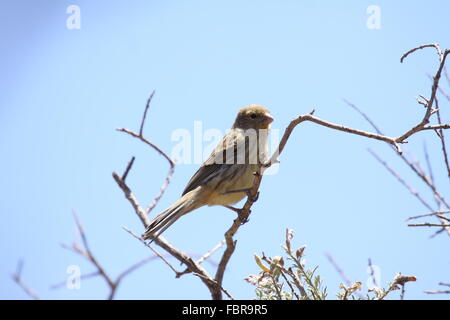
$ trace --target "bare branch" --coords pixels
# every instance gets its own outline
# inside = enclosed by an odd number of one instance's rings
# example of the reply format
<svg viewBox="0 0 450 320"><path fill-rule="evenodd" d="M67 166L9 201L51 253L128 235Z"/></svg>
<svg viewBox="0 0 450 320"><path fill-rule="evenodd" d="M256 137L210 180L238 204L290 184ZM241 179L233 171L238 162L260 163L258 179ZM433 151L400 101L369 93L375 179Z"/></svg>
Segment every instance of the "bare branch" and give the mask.
<svg viewBox="0 0 450 320"><path fill-rule="evenodd" d="M146 211L147 215L154 209L168 187L172 178L174 171L174 165L171 165L169 169L169 171L163 184L160 189L159 193L153 200L151 204L147 207Z"/></svg>
<svg viewBox="0 0 450 320"><path fill-rule="evenodd" d="M450 294L450 290L435 290L431 291L425 291L425 293L430 294ZM450 287L450 283L446 283L440 282L439 285L444 286Z"/></svg>
<svg viewBox="0 0 450 320"><path fill-rule="evenodd" d="M442 95L448 100L450 101L450 96L440 87L442 86L438 86L438 90L441 94ZM444 73L446 77L448 77L447 70L446 72L446 67L444 67ZM431 75L427 74L428 78L432 81L433 81L433 77Z"/></svg>
<svg viewBox="0 0 450 320"><path fill-rule="evenodd" d="M412 49L403 54L400 60L401 63L403 63L404 59L412 53L418 50L426 48L431 47L435 48L438 54L440 62L441 61L443 60L442 55L443 57L442 51L439 45L437 44L426 44Z"/></svg>
<svg viewBox="0 0 450 320"><path fill-rule="evenodd" d="M429 123L431 115L434 113L433 106L436 96L436 92L439 85L439 82L443 68L444 68L445 62L447 56L450 52L447 48L443 54L438 45L431 45L426 45L409 51L402 57L401 61L409 54L415 51L415 50L423 48L427 46L431 46L435 47L438 52L440 63L439 67L434 77L433 76L434 81L432 86L431 93L428 103L426 107L426 111L424 116L421 122L409 130L401 136L395 141L399 142L404 141L409 137L415 133L422 130L427 130L425 126Z"/></svg>
<svg viewBox="0 0 450 320"><path fill-rule="evenodd" d="M143 136L143 129L145 122L147 112L152 98L154 94L154 91L147 101L141 123L139 134L124 128L116 129L119 131L126 133L150 146L164 157L169 163L170 167L166 178L158 194L146 210L142 208L128 186L126 185L125 180L120 177L116 172L113 172L113 177L118 185L123 190L124 194L145 227L148 227L149 223L148 214L156 205L167 188L171 180L174 171L175 163L171 158L156 145ZM130 229L124 229L149 248L171 268L179 278L182 274L188 273L192 273L200 278L210 291L212 295L216 292L224 293L231 298L231 294L209 276L205 269L200 266L200 263L204 261L210 255L220 246L213 248L212 252L206 254L196 262L190 256L174 247L166 240L162 236L153 240L155 244L161 247L187 267L186 271L180 272L175 269L166 259L151 246L144 241L141 237L136 235ZM126 173L128 174L132 164L127 167Z"/></svg>
<svg viewBox="0 0 450 320"><path fill-rule="evenodd" d="M376 287L380 287L380 285L377 280L375 276L375 271L371 260L369 257L368 262L368 266L370 270L370 275L373 282Z"/></svg>
<svg viewBox="0 0 450 320"><path fill-rule="evenodd" d="M431 164L430 158L427 147L426 143L424 142L423 146L424 150L425 160L427 165L429 176L429 180L431 181L432 185L435 185L435 181L433 171ZM440 208L441 204L440 200L436 197L434 197L434 199L436 203L437 208Z"/></svg>
<svg viewBox="0 0 450 320"><path fill-rule="evenodd" d="M117 277L115 281L116 285L116 287L118 286L122 279L148 262L156 259L156 256L149 256L132 265L120 273Z"/></svg>
<svg viewBox="0 0 450 320"><path fill-rule="evenodd" d="M161 155L170 163L171 167L175 165L174 161L161 149L155 144L146 138L128 129L124 128L117 128L116 130L120 132L123 132L128 134L135 138L136 138L140 140L154 149Z"/></svg>
<svg viewBox="0 0 450 320"><path fill-rule="evenodd" d="M440 66L436 76L434 78L431 97L433 97L436 104L436 109L432 109L432 99L427 99L423 96L419 96L426 102L423 103L427 109L426 114L423 119L432 115L432 113L437 113L439 125L435 125L425 126L424 121L420 122L424 125L418 131L434 129L439 137L444 137L443 129L449 128L450 125L443 125L440 120L438 101L435 96L435 92L439 82L440 72L444 66L446 56L450 50L446 50L440 61ZM433 193L434 197L438 203L441 202L448 208L450 208L446 201L437 189L432 178L427 176L420 168L410 161L402 153L396 152L404 161L416 174L419 177L426 183ZM399 174L389 167L384 161L377 157L380 162L403 184L408 188L412 194L416 193L406 182L405 180L401 178ZM381 132L370 118L366 115L354 105L345 100L345 102L363 116L380 135ZM417 194L416 197L431 211L433 211L429 205ZM439 233L445 230L450 236L450 228L443 228L437 232ZM415 126L415 128L419 128L420 124ZM445 143L443 143L443 148L445 148ZM440 51L439 46L436 50ZM443 154L446 155L446 150ZM441 218L438 219L443 222ZM427 153L425 155L427 158ZM414 50L410 52L416 51Z"/></svg>
<svg viewBox="0 0 450 320"><path fill-rule="evenodd" d="M426 223L422 223L420 224L408 224L409 227L446 227L444 228L450 227L450 224L440 224Z"/></svg>
<svg viewBox="0 0 450 320"><path fill-rule="evenodd" d="M186 265L190 272L199 277L212 293L216 290L227 291L219 286L209 275L205 269L201 267L199 263L194 261L190 256L174 247L166 240L165 240L161 235L153 240L153 244L154 243L162 248L175 258L182 263ZM158 252L149 244L143 239L127 228L124 228L125 230L151 250L169 266L171 270L175 273L177 278L186 273L178 271Z"/></svg>
<svg viewBox="0 0 450 320"><path fill-rule="evenodd" d="M444 198L438 191L432 182L423 171L420 167L411 162L405 155L399 152L393 148L401 159L407 164L410 168L431 190L436 198L449 208ZM345 100L349 106L350 106L354 109L366 119L371 125L379 134L383 134L373 121L363 112L359 108ZM430 209L427 205L427 208L433 211L433 209ZM397 176L397 174L393 176Z"/></svg>
<svg viewBox="0 0 450 320"><path fill-rule="evenodd" d="M200 264L204 262L206 260L213 254L218 250L225 244L225 240L223 240L219 243L209 251L207 252L197 260L197 263Z"/></svg>
<svg viewBox="0 0 450 320"><path fill-rule="evenodd" d="M326 253L326 257L333 266L338 274L340 275L342 279L348 287L352 285L352 283L340 266L336 263L334 259L330 254Z"/></svg>
<svg viewBox="0 0 450 320"><path fill-rule="evenodd" d="M116 182L120 188L123 192L126 198L131 204L133 207L135 212L143 224L144 226L148 226L150 221L149 221L148 217L147 212L143 210L134 194L133 194L131 190L125 182L125 181L121 179L119 175L115 172L112 173L113 177Z"/></svg>
<svg viewBox="0 0 450 320"><path fill-rule="evenodd" d="M371 118L354 104L349 101L345 99L342 100L346 103L346 104L352 108L364 118L375 130L378 134L383 135L384 135L383 133L378 127L371 119Z"/></svg>
<svg viewBox="0 0 450 320"><path fill-rule="evenodd" d="M84 280L96 277L100 275L101 274L97 271L95 271L90 273L81 275L79 279ZM57 283L50 286L50 289L53 290L59 289L67 285L67 281L64 281Z"/></svg>
<svg viewBox="0 0 450 320"><path fill-rule="evenodd" d="M445 138L443 129L440 129L435 132L437 133L440 140L441 144L442 153L444 157L444 162L447 170L447 174L450 180L450 166L447 152ZM436 112L439 125L442 125L440 112L438 100L436 97L436 106L437 112Z"/></svg>
<svg viewBox="0 0 450 320"><path fill-rule="evenodd" d="M166 178L158 194L154 199L145 212L146 217L150 211L155 207L169 185L173 175L175 166L175 162L163 151L156 145L150 141L146 138L134 132L124 128L119 128L117 130L128 134L140 140L153 148L165 158L169 163L169 170L166 176ZM118 174L113 173L113 177L125 193L123 184L117 178ZM142 222L142 216L141 219ZM148 220L147 223L148 226Z"/></svg>
<svg viewBox="0 0 450 320"><path fill-rule="evenodd" d="M450 213L450 210L446 210L448 211L439 211L426 214L419 215L410 217L405 220L407 221L419 218L430 216L434 216L441 215L446 213Z"/></svg>
<svg viewBox="0 0 450 320"><path fill-rule="evenodd" d="M227 247L223 255L216 273L216 281L220 284L222 283L225 270L231 256L235 250L236 242L233 237L241 225L247 221L250 214L250 210L257 196L262 177L263 170L278 162L278 158L285 146L292 132L296 126L305 121L310 121L323 126L333 129L374 139L386 142L393 146L400 155L402 153L398 144L406 142L406 138L419 131L421 131L428 122L431 112L427 111L427 115L423 118L427 121L422 120L421 124L414 127L398 138L393 138L385 136L381 134L376 134L335 124L318 118L314 116L314 110L306 114L301 116L291 121L286 129L275 153L271 156L270 161L259 168L259 172L255 172L255 178L253 186L248 192L248 198L242 209L237 209L238 213L238 218L234 220L232 225L225 234ZM408 188L426 207L432 211L432 207L427 204L419 194L415 191L397 174L396 176L399 177ZM441 201L446 202L433 186L433 191L440 197ZM439 70L442 70L443 64L448 51L447 50ZM220 291L215 298L221 299ZM440 76L440 71L435 78ZM374 126L378 133L379 129ZM433 97L430 101L434 101L434 96Z"/></svg>
<svg viewBox="0 0 450 320"><path fill-rule="evenodd" d="M352 283L346 275L342 268L336 263L334 259L330 254L327 253L325 254L327 258L341 277L345 283L347 287L351 287L353 285ZM355 291L355 292L361 300L365 300L365 299L364 295L360 292L359 291Z"/></svg>
<svg viewBox="0 0 450 320"><path fill-rule="evenodd" d="M436 125L432 125L423 127L422 130L431 130L446 129L450 129L450 124L440 124Z"/></svg>
<svg viewBox="0 0 450 320"><path fill-rule="evenodd" d="M134 237L137 239L146 246L162 260L165 264L169 266L169 267L174 273L178 275L180 272L176 270L168 260L161 254L155 249L143 240L142 237L139 236L129 229L125 227L122 228Z"/></svg>
<svg viewBox="0 0 450 320"><path fill-rule="evenodd" d="M278 158L285 146L294 128L302 122L309 121L328 128L385 142L392 146L399 155L403 154L398 144L407 143L406 139L419 131L428 130L446 129L450 128L449 124L428 125L430 117L437 111L433 107L440 77L449 51L447 49L443 54L438 45L431 44L415 48L409 51L402 57L401 61L414 51L427 47L435 47L440 58L439 68L435 75L430 99L423 98L426 111L421 121L403 134L397 137L384 136L381 132L369 118L359 111L372 125L378 133L374 133L352 128L320 119L313 115L314 110L292 120L286 129L276 151L267 163L259 165L256 171L253 186L247 191L247 200L241 209L230 208L237 212L238 216L233 222L231 226L225 233L225 242L226 246L213 279L200 267L199 261L195 262L189 256L170 245L163 237L154 238L155 243L171 254L188 268L180 274L191 272L200 277L210 291L213 299L222 299L223 288L222 284L226 268L236 247L236 242L233 238L241 226L248 221L252 206L258 197L259 189L265 169L278 162ZM167 159L170 165L169 172L159 194L146 211L142 209L130 190L117 174L113 173L114 178L135 210L136 214L140 217L144 227L148 226L147 213L153 209L170 182L174 166L174 162L160 148L144 137L142 133L147 112L153 93L147 102L142 120L139 134L124 128L116 129L140 140L153 148ZM432 181L421 172L404 157L403 158L420 177L428 184L440 201L446 204L444 199L437 191ZM405 186L432 212L432 208L402 179Z"/></svg>
<svg viewBox="0 0 450 320"><path fill-rule="evenodd" d="M376 153L370 149L367 150L372 154L376 160L377 160L403 185L406 189L422 203L425 207L431 211L433 211L433 208L424 200L422 196L405 181L397 172L393 169L382 159Z"/></svg>
<svg viewBox="0 0 450 320"><path fill-rule="evenodd" d="M226 267L236 247L236 242L233 237L241 226L247 221L251 211L251 207L257 199L259 187L263 177L263 171L278 162L278 158L285 146L294 128L303 121L311 121L331 127L338 127L338 130L345 131L352 133L359 132L355 134L361 133L361 131L347 128L343 126L335 125L312 116L312 112L292 120L286 129L277 149L270 158L270 159L267 163L258 165L258 171L254 173L255 177L253 185L247 192L247 199L242 209L236 209L238 212L238 217L234 220L232 225L225 234L226 248L220 261L216 273L215 280L221 287ZM213 299L222 299L221 291L216 290L213 295ZM368 135L372 136L374 135L369 133Z"/></svg>
<svg viewBox="0 0 450 320"><path fill-rule="evenodd" d="M100 275L107 283L110 288L112 288L116 285L114 283L94 256L89 246L86 235L76 212L73 212L74 217L77 227L78 230L81 237L84 249L84 250L73 245L73 248L78 251L90 262L94 265Z"/></svg>
<svg viewBox="0 0 450 320"><path fill-rule="evenodd" d="M66 245L62 244L64 248L71 250L85 258L88 261L95 267L96 271L85 275L80 276L82 279L86 279L94 277L99 276L103 278L107 284L110 290L108 297L109 301L113 299L116 293L118 287L123 278L143 265L148 262L155 259L155 256L151 256L144 259L133 265L120 273L118 277L114 280L107 274L104 268L100 265L98 261L94 256L89 246L85 232L79 219L78 215L74 212L73 214L76 222L77 229L81 238L83 248L81 248L75 243L71 246ZM54 289L62 286L61 284L57 284L50 287Z"/></svg>
<svg viewBox="0 0 450 320"><path fill-rule="evenodd" d="M155 93L155 90L154 90L149 97L147 101L143 116L142 117L139 133L139 136L143 137L143 131L146 118L147 112L150 106L150 104L152 100Z"/></svg>
<svg viewBox="0 0 450 320"><path fill-rule="evenodd" d="M31 299L36 300L40 300L40 298L38 294L36 294L34 290L29 287L22 279L22 272L24 263L23 260L19 260L17 265L16 272L12 274L11 275L11 276L14 281Z"/></svg>
<svg viewBox="0 0 450 320"><path fill-rule="evenodd" d="M124 183L126 179L129 172L131 168L134 163L135 159L135 157L133 156L127 166L126 169L123 174L121 178L121 179Z"/></svg>
<svg viewBox="0 0 450 320"><path fill-rule="evenodd" d="M428 291L424 291L425 293L430 294L450 294L450 290L438 290L430 291L426 290Z"/></svg>
<svg viewBox="0 0 450 320"><path fill-rule="evenodd" d="M392 145L400 152L400 148L397 143L404 143L404 141L397 141L398 139L386 136L379 134L372 133L357 129L355 129L341 125L332 123L318 118L314 116L314 109L312 111L293 120L291 122L287 128L286 127L285 133L281 140L278 153L281 153L286 143L289 138L291 133L296 126L302 122L307 121L313 122L320 125L336 130L362 136L369 138L378 140L386 142ZM274 154L273 161L275 161L278 155Z"/></svg>
<svg viewBox="0 0 450 320"><path fill-rule="evenodd" d="M163 150L143 136L143 131L148 110L151 102L155 93L153 90L147 101L141 121L139 133L136 133L128 129L122 128L117 128L118 131L126 133L150 146L166 159L169 164L169 169L166 178L157 195L150 204L146 210L143 210L128 186L126 185L125 180L133 164L135 158L133 157L121 178L116 172L113 172L113 177L116 182L123 191L125 196L132 205L134 209L144 226L148 226L149 222L148 215L157 204L166 190L173 176L175 166L175 162Z"/></svg>

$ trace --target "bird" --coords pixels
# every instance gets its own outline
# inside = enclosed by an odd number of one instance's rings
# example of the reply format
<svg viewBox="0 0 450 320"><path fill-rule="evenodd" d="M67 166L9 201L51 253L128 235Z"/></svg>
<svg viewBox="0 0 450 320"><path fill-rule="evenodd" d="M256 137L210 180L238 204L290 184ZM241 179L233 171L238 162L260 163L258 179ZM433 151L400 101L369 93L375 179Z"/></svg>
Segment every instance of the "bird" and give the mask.
<svg viewBox="0 0 450 320"><path fill-rule="evenodd" d="M253 104L239 110L231 129L222 139L206 160L188 182L180 198L150 221L146 231L142 236L144 240L157 238L169 227L182 216L203 206L220 205L236 211L240 210L230 206L242 200L247 195L247 191L252 187L259 164L265 163L268 158L268 135L271 124L274 119L268 109L260 105Z"/></svg>

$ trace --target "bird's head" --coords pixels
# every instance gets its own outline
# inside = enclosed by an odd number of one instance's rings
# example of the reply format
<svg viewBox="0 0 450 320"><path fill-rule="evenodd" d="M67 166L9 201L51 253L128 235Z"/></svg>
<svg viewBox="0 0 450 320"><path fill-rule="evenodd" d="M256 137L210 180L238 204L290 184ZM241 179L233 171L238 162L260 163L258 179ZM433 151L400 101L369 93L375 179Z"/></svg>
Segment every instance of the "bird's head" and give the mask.
<svg viewBox="0 0 450 320"><path fill-rule="evenodd" d="M257 130L262 129L270 129L270 123L275 119L271 115L268 109L262 106L258 105L250 105L239 110L238 114L234 123L233 128L238 128L246 130L249 129L253 129Z"/></svg>

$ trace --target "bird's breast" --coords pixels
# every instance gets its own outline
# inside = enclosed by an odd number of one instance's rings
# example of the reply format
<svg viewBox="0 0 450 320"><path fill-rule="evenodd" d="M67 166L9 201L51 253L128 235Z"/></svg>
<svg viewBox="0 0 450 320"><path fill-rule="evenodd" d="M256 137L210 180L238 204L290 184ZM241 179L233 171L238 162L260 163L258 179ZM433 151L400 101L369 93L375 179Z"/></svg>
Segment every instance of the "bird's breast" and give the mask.
<svg viewBox="0 0 450 320"><path fill-rule="evenodd" d="M220 181L213 181L217 182L216 187L211 190L211 194L208 198L208 206L217 205L230 205L240 201L246 196L246 191L238 191L251 188L253 186L254 178L255 178L254 173L257 169L257 165L247 164L239 165L235 165L231 165L233 166L227 170L234 170L233 174L228 179L224 179ZM216 179L220 179L218 176Z"/></svg>

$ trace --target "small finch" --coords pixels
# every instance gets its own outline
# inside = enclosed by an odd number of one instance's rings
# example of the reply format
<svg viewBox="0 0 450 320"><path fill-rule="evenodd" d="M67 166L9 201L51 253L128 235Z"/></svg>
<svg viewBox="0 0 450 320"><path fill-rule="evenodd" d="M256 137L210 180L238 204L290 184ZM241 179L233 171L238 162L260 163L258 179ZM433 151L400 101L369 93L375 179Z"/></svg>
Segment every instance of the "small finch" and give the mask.
<svg viewBox="0 0 450 320"><path fill-rule="evenodd" d="M240 110L231 129L224 137L208 158L189 181L180 198L168 208L162 212L151 221L143 236L144 239L156 238L160 235L171 225L182 216L200 207L205 206L221 205L233 209L230 205L239 202L247 195L247 190L252 187L255 178L254 174L258 168L258 164L265 163L268 158L268 132L273 119L268 109L258 105L251 105Z"/></svg>

